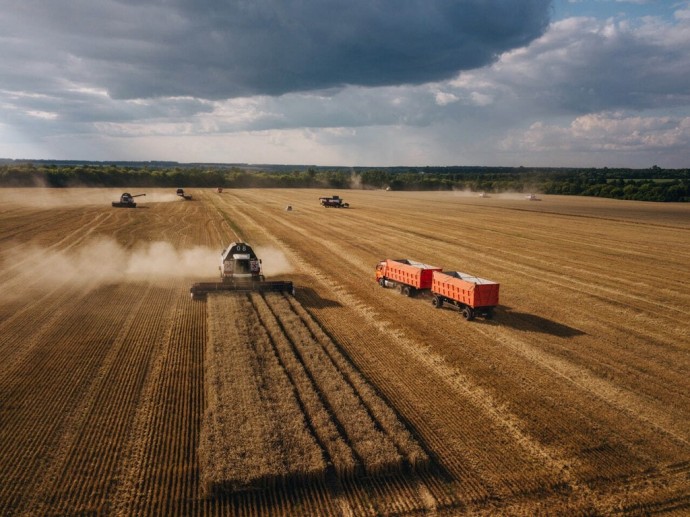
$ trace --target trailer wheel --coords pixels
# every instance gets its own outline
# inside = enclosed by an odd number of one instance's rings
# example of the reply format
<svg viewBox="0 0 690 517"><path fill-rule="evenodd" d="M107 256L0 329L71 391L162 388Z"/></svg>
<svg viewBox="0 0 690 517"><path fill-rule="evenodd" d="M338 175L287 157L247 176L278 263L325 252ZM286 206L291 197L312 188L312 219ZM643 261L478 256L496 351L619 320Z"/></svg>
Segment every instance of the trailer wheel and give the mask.
<svg viewBox="0 0 690 517"><path fill-rule="evenodd" d="M468 321L470 321L474 319L475 315L474 316L474 312L470 307L466 307L462 310L462 314L464 318Z"/></svg>
<svg viewBox="0 0 690 517"><path fill-rule="evenodd" d="M432 299L432 304L434 308L441 308L443 304L443 302L442 298L438 296L434 296Z"/></svg>
<svg viewBox="0 0 690 517"><path fill-rule="evenodd" d="M402 289L402 294L408 297L412 296L411 292L411 288L408 286L404 286Z"/></svg>
<svg viewBox="0 0 690 517"><path fill-rule="evenodd" d="M380 278L378 282L380 286L384 288L386 287L386 282L384 277Z"/></svg>

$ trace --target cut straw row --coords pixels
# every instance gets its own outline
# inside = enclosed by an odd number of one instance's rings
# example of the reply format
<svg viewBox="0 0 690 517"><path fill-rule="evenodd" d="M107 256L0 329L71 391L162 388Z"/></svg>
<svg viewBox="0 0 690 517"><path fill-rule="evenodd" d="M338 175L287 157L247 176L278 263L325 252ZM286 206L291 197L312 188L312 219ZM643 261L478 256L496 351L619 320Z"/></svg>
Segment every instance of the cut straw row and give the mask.
<svg viewBox="0 0 690 517"><path fill-rule="evenodd" d="M207 394L207 407L202 428L199 454L203 484L209 489L224 488L234 490L269 487L281 481L324 476L326 467L321 449L310 432L292 386L277 358L265 330L259 322L256 313L246 296L216 295L208 297L208 338L206 364Z"/></svg>

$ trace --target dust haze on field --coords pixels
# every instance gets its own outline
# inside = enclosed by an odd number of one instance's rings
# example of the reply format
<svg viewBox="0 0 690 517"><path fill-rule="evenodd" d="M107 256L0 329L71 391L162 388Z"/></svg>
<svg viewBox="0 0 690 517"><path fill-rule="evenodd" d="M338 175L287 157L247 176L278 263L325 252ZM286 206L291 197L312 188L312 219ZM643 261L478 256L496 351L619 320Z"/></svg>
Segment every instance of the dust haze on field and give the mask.
<svg viewBox="0 0 690 517"><path fill-rule="evenodd" d="M468 188L462 189L453 188L453 195L457 197L480 198L495 198L505 200L519 200L526 199L530 194L541 195L538 191L521 192L513 191L490 192L479 190L475 191Z"/></svg>
<svg viewBox="0 0 690 517"><path fill-rule="evenodd" d="M254 249L257 256L262 262L262 268L264 275L268 277L275 276L292 272L293 268L290 262L284 253L279 248L267 246L259 246Z"/></svg>
<svg viewBox="0 0 690 517"><path fill-rule="evenodd" d="M94 239L77 248L64 250L51 250L31 243L14 245L0 254L0 271L11 278L24 277L26 284L37 283L46 288L65 286L81 289L92 289L101 285L135 281L164 282L172 278L202 279L217 275L218 253L210 248L198 246L186 249L176 249L170 243L161 241L140 243L131 248L125 248L112 238L104 237ZM11 291L2 297L13 297Z"/></svg>
<svg viewBox="0 0 690 517"><path fill-rule="evenodd" d="M27 188L0 189L0 201L4 205L8 204L37 209L46 209L76 206L102 205L111 208L111 202L120 200L121 193L128 192L133 195L142 194L147 195L135 198L137 205L144 206L148 203L181 202L181 197L174 192L148 192L144 189L121 188L123 189L77 188L62 189L56 188L27 187Z"/></svg>

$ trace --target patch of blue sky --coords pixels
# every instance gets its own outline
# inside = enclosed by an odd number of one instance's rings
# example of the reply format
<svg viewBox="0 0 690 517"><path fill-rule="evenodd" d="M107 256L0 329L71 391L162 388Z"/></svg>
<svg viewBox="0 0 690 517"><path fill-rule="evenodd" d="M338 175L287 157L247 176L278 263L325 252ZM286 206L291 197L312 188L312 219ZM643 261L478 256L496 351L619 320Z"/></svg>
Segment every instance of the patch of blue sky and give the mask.
<svg viewBox="0 0 690 517"><path fill-rule="evenodd" d="M553 20L556 21L572 17L591 17L599 19L632 19L650 16L662 18L668 21L673 20L674 12L689 2L674 0L554 0L554 12Z"/></svg>

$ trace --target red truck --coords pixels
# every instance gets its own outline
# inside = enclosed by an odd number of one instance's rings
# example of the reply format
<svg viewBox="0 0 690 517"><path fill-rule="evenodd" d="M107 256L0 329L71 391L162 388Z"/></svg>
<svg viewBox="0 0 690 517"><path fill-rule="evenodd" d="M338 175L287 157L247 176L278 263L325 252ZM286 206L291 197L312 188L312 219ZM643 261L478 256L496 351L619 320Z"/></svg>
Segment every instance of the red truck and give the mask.
<svg viewBox="0 0 690 517"><path fill-rule="evenodd" d="M421 292L428 293L432 296L432 303L435 308L440 308L446 303L457 308L467 320L472 320L479 315L488 319L493 318L494 308L499 304L499 284L495 282L457 271L444 271L440 268L408 259L386 259L381 261L376 265L375 278L381 287L393 287L398 289L400 293L411 297Z"/></svg>
<svg viewBox="0 0 690 517"><path fill-rule="evenodd" d="M414 296L418 291L429 290L432 285L432 276L435 271L441 272L441 268L406 259L386 259L379 262L376 267L376 281L383 287L393 287L398 288L401 293L407 296Z"/></svg>
<svg viewBox="0 0 690 517"><path fill-rule="evenodd" d="M460 272L447 272L435 271L432 276L431 293L433 294L432 303L434 307L439 308L445 303L451 304L458 308L467 320L471 320L480 315L490 319L493 315L493 308L498 305L499 291L499 284L495 282Z"/></svg>

